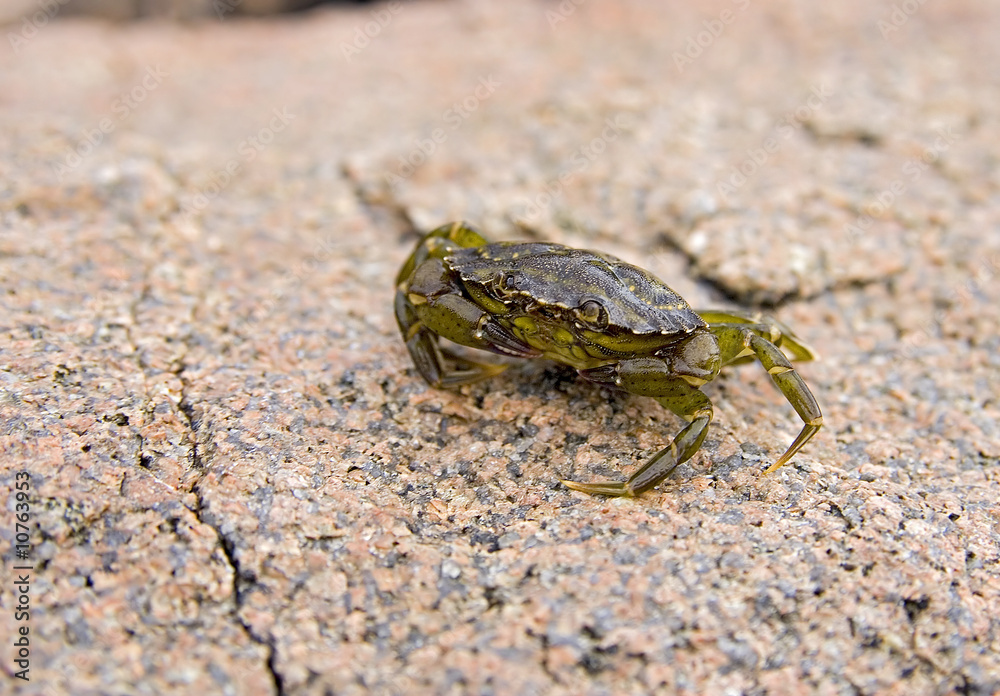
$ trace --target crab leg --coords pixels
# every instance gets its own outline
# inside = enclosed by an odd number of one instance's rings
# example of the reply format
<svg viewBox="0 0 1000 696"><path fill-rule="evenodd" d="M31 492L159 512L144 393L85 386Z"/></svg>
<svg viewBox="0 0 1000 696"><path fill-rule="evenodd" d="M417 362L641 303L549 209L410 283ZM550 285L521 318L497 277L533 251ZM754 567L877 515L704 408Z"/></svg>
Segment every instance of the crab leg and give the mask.
<svg viewBox="0 0 1000 696"><path fill-rule="evenodd" d="M772 472L783 465L821 428L823 421L821 410L807 385L782 352L770 339L777 330L779 339L784 336L777 327L770 324L753 324L747 323L710 323L710 330L718 340L723 364L728 364L749 357L756 358L767 371L775 384L803 421L804 426L792 443L776 462L767 468L764 473ZM812 355L808 348L796 341L794 345ZM787 346L787 342L781 341L782 346ZM794 354L799 351L790 349Z"/></svg>
<svg viewBox="0 0 1000 696"><path fill-rule="evenodd" d="M745 325L741 328L750 328L773 344L786 350L791 354L791 359L804 361L815 360L818 356L815 350L797 338L789 328L772 318L763 316L759 314L747 315L715 310L695 310L709 325L721 325L726 324Z"/></svg>
<svg viewBox="0 0 1000 696"><path fill-rule="evenodd" d="M487 241L466 222L455 222L438 227L425 235L415 250L400 269L396 279L397 286L403 284L410 276L416 268L429 258L442 258L454 249L481 246Z"/></svg>
<svg viewBox="0 0 1000 696"><path fill-rule="evenodd" d="M414 306L406 300L404 293L397 291L396 304L397 319L406 339L406 346L418 371L427 383L437 388L455 387L479 381L500 373L508 366L477 362L457 355L450 351L441 349L438 343L438 336L424 325L417 315ZM453 369L446 366L445 358L455 363L462 365L464 369Z"/></svg>
<svg viewBox="0 0 1000 696"><path fill-rule="evenodd" d="M618 373L617 365L613 373L600 367L592 371L584 370L580 373L592 380L613 383L629 391L648 393L648 386L651 381L657 384L655 400L690 423L677 434L669 446L658 452L624 482L606 481L587 483L563 480L563 484L572 489L591 494L633 497L656 486L670 475L675 468L692 457L702 445L713 416L712 404L706 395L683 379L669 374L666 365L657 368L655 363L661 361L641 360L640 370L625 370L624 374ZM624 361L618 365L627 365L631 361Z"/></svg>
<svg viewBox="0 0 1000 696"><path fill-rule="evenodd" d="M485 243L484 239L462 222L438 227L427 235L404 266L397 280L395 307L397 321L415 365L423 378L435 388L462 386L499 374L507 366L477 362L439 347L438 336L458 344L515 357L537 357L542 354L519 340L480 307L461 296L448 276L441 259L456 249ZM450 369L445 362L445 358L460 365L464 369Z"/></svg>

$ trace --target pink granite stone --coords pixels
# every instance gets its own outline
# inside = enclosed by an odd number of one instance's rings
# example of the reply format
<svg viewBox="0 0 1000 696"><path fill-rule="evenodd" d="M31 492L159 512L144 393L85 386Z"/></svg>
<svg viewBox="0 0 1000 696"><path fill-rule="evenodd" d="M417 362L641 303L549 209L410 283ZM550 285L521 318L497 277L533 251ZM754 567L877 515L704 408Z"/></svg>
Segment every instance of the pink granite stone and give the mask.
<svg viewBox="0 0 1000 696"><path fill-rule="evenodd" d="M59 16L0 56L0 288L0 500L0 633L15 632L15 473L31 472L31 682L15 682L12 644L1 642L2 693L565 694L991 694L1000 691L1000 304L1000 218L996 7L964 0L947 4L551 3L524 1L337 5L285 19L106 25ZM557 482L622 476L667 442L681 422L652 400L599 388L552 364L519 363L495 379L451 392L421 382L399 337L392 310L393 279L420 231L453 219L471 219L491 238L542 239L607 251L658 273L696 306L764 310L795 329L823 358L800 368L823 408L827 426L781 471L760 475L797 433L800 421L758 365L733 369L706 387L717 414L702 451L657 488L632 501L584 496Z"/></svg>

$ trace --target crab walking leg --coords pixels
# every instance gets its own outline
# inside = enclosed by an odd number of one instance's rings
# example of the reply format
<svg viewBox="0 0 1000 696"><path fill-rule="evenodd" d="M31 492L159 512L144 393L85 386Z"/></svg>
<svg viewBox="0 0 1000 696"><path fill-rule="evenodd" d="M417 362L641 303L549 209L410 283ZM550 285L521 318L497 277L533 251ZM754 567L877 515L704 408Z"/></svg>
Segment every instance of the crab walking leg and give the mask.
<svg viewBox="0 0 1000 696"><path fill-rule="evenodd" d="M708 397L682 379L674 377L663 382L663 394L654 398L662 405L688 421L688 425L677 434L669 446L658 452L624 482L607 481L590 483L562 480L563 484L572 489L591 494L632 497L652 488L667 478L677 466L691 458L701 448L713 416L713 409Z"/></svg>
<svg viewBox="0 0 1000 696"><path fill-rule="evenodd" d="M471 303L459 297L447 295L451 289L442 277L443 267L439 260L455 249L482 245L486 241L465 223L452 223L440 227L427 234L418 248L403 266L397 278L397 290L395 298L395 314L409 353L422 377L433 387L455 387L489 378L505 370L507 366L477 362L440 348L438 342L439 335L460 344L481 348L488 348L482 337L482 329L491 339L493 327L483 327L483 313ZM420 315L429 303L439 307L441 317L435 326L428 327ZM449 369L444 362L446 358L465 367L465 369ZM444 295L439 300L435 295Z"/></svg>
<svg viewBox="0 0 1000 696"><path fill-rule="evenodd" d="M437 335L426 327L416 315L414 307L398 291L396 301L397 318L406 339L406 346L417 369L426 382L435 388L454 387L479 381L495 375L505 370L507 366L476 362L443 350L439 347ZM445 363L445 358L465 366L465 369L449 369Z"/></svg>
<svg viewBox="0 0 1000 696"><path fill-rule="evenodd" d="M776 462L767 468L764 473L769 473L784 465L821 428L823 421L821 410L809 388L779 348L761 334L767 330L769 325L744 325L727 323L709 325L718 340L724 365L749 356L755 357L767 371L775 384L803 421L804 426L792 443Z"/></svg>
<svg viewBox="0 0 1000 696"><path fill-rule="evenodd" d="M740 328L749 328L774 344L788 351L794 360L808 361L817 359L816 351L796 337L792 331L786 326L769 317L764 317L759 314L746 315L714 310L695 310L707 323L714 326L726 324L735 325L741 325Z"/></svg>
<svg viewBox="0 0 1000 696"><path fill-rule="evenodd" d="M542 353L521 341L481 307L463 296L441 259L458 249L482 245L486 241L465 223L453 223L438 228L427 234L398 275L395 308L397 321L418 371L429 384L435 387L454 387L478 381L502 372L507 366L483 363L457 356L438 347L438 336L461 345L491 351L498 354L524 358L539 357ZM450 370L445 364L445 358L464 365L465 369Z"/></svg>
<svg viewBox="0 0 1000 696"><path fill-rule="evenodd" d="M478 381L502 372L508 366L481 363L441 349L438 344L439 336L461 345L477 348L508 356L528 358L539 357L541 353L521 341L469 300L453 294L431 295L420 295L400 289L396 296L395 306L398 323L406 341L406 345L418 370L427 382L434 387L453 387ZM449 370L444 363L444 357L467 366L465 370ZM434 266L430 261L426 266Z"/></svg>
<svg viewBox="0 0 1000 696"><path fill-rule="evenodd" d="M454 222L439 227L426 234L417 248L404 264L397 275L396 282L397 286L403 284L410 276L416 268L429 258L442 258L454 249L482 246L487 241L466 222Z"/></svg>

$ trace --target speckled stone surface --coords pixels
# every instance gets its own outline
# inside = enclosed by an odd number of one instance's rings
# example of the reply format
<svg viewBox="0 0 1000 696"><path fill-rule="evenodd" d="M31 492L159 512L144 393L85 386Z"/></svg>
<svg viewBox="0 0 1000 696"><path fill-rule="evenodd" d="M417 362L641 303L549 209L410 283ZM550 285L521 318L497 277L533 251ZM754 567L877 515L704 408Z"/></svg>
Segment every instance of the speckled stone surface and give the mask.
<svg viewBox="0 0 1000 696"><path fill-rule="evenodd" d="M110 25L81 20L53 21L0 59L0 500L0 640L1 693L31 694L708 694L992 694L1000 691L1000 137L1000 7L987 3L653 3L438 2L335 8L269 21ZM695 305L766 309L820 350L823 359L800 368L824 409L827 427L784 469L760 476L796 433L800 423L758 366L739 367L706 387L718 413L703 450L656 489L633 501L584 497L556 481L619 476L643 461L681 427L653 400L602 390L551 364L521 363L493 380L452 392L429 389L412 369L390 310L394 277L420 230L465 217L493 238L542 239L604 250L653 270ZM15 540L13 487L18 470L31 472L31 682L14 681Z"/></svg>

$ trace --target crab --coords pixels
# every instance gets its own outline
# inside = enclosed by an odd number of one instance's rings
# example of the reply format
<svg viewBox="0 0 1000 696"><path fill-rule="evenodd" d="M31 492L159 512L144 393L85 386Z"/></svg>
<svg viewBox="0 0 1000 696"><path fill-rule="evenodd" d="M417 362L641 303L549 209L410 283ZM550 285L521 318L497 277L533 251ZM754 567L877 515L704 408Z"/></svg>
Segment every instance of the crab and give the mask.
<svg viewBox="0 0 1000 696"><path fill-rule="evenodd" d="M821 428L823 420L817 401L789 360L814 360L816 354L783 325L754 316L724 311L694 311L685 300L649 272L607 254L548 243L488 242L467 222L453 222L425 234L401 269L396 280L395 313L405 344L421 377L434 388L454 388L496 375L507 367L468 359L440 346L438 339L515 358L546 358L575 368L586 380L654 399L687 422L669 445L655 454L624 481L561 481L569 488L591 494L632 497L654 488L700 449L713 419L713 405L701 388L729 364L758 360L804 424L789 448L763 473L771 472L787 463Z"/></svg>

